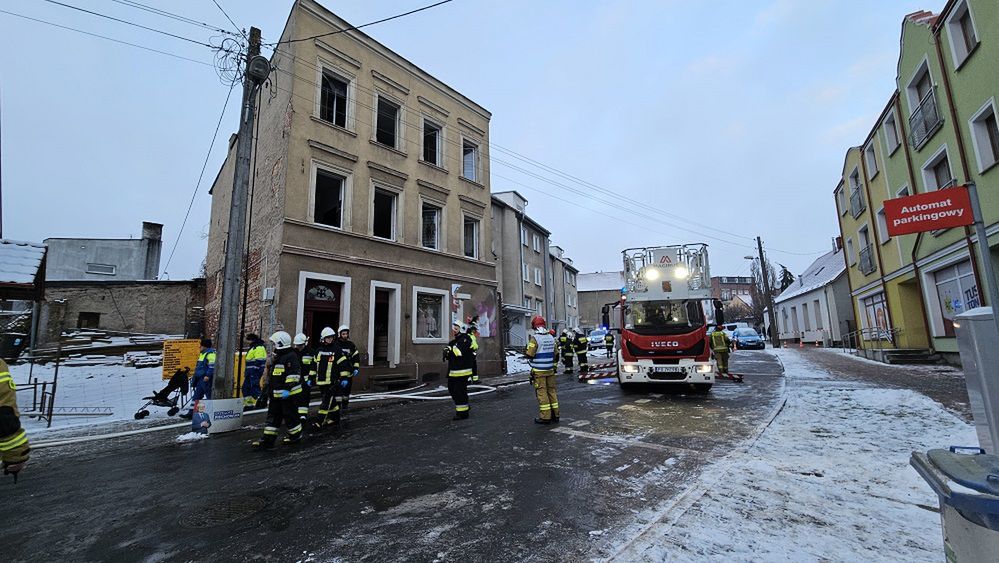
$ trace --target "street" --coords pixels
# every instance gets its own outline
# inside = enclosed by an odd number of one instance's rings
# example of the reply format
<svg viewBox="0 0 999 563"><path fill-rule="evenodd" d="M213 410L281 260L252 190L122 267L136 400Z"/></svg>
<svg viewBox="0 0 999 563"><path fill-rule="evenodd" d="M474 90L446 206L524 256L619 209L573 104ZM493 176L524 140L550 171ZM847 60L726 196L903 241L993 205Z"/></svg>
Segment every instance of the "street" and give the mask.
<svg viewBox="0 0 999 563"><path fill-rule="evenodd" d="M19 510L4 523L0 540L9 561L185 561L189 560L358 561L444 561L467 560L524 561L578 560L609 555L628 529L643 524L638 513L649 512L683 492L702 469L751 436L779 400L784 386L780 362L767 352L740 351L732 356L733 371L745 375L745 384L719 380L709 395L635 393L624 396L613 379L584 384L560 374L561 423L555 427L532 424L537 406L529 385L513 385L473 399L470 420L454 422L450 401L427 401L355 409L346 430L268 452L251 451L248 442L260 433L259 426L185 445L175 442L171 431L38 451L18 484L2 481L4 501Z"/></svg>

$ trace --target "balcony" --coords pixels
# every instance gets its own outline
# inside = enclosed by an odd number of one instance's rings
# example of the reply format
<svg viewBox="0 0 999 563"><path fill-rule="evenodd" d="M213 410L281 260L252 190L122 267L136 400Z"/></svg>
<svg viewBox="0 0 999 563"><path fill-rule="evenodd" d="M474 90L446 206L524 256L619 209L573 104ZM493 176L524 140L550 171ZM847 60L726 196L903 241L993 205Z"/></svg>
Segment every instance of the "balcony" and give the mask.
<svg viewBox="0 0 999 563"><path fill-rule="evenodd" d="M909 119L910 132L909 137L910 143L913 149L917 150L924 146L933 134L942 126L943 120L940 116L935 98L935 89L931 89L912 113Z"/></svg>
<svg viewBox="0 0 999 563"><path fill-rule="evenodd" d="M876 271L877 267L875 259L874 249L873 245L869 245L861 250L859 257L859 269L864 275L868 275Z"/></svg>
<svg viewBox="0 0 999 563"><path fill-rule="evenodd" d="M858 187L851 192L850 201L850 207L853 218L858 218L866 209L866 205L863 193L863 191Z"/></svg>

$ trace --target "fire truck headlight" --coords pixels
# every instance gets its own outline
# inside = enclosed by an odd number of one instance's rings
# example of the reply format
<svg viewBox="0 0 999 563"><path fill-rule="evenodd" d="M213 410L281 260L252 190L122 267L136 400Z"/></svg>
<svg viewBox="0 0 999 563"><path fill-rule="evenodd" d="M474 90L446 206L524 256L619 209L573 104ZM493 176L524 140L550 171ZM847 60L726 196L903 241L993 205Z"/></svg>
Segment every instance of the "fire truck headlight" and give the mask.
<svg viewBox="0 0 999 563"><path fill-rule="evenodd" d="M700 373L708 373L712 371L712 366L709 364L705 364L703 365L699 365L697 368L697 372Z"/></svg>
<svg viewBox="0 0 999 563"><path fill-rule="evenodd" d="M659 280L661 276L661 273L658 268L646 268L643 274L644 280L652 282Z"/></svg>
<svg viewBox="0 0 999 563"><path fill-rule="evenodd" d="M626 373L638 373L640 368L636 365L635 365L626 364L622 366L622 370Z"/></svg>
<svg viewBox="0 0 999 563"><path fill-rule="evenodd" d="M687 279L689 276L689 271L686 267L682 265L678 265L674 270L674 276L678 279Z"/></svg>

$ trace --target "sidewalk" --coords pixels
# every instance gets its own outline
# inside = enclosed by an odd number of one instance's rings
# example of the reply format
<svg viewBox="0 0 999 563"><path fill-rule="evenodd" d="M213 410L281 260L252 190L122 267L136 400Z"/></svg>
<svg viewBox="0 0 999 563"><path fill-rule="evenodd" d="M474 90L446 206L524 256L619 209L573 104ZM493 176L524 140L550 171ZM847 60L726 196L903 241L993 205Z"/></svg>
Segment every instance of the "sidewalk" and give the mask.
<svg viewBox="0 0 999 563"><path fill-rule="evenodd" d="M957 368L941 365L890 365L850 355L837 348L822 348L806 347L800 350L805 358L837 378L863 382L882 387L893 389L908 389L922 394L938 402L968 422L973 422L963 372Z"/></svg>

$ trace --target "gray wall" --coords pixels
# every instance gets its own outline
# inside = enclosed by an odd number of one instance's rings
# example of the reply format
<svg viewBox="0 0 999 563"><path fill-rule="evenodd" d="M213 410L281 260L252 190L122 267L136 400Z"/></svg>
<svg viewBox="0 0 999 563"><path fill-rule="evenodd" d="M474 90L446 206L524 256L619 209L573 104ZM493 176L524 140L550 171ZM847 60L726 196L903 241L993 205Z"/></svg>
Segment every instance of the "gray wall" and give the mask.
<svg viewBox="0 0 999 563"><path fill-rule="evenodd" d="M603 305L614 302L620 299L621 294L621 290L605 290L601 291L578 291L579 313L580 320L579 326L586 329L593 328L599 325L602 320L602 315L601 310Z"/></svg>
<svg viewBox="0 0 999 563"><path fill-rule="evenodd" d="M157 279L160 261L162 224L143 222L142 239L97 239L51 238L44 241L48 246L48 251L45 276L47 281L70 280L117 281L152 280ZM90 263L114 266L114 274L88 273L88 267Z"/></svg>

